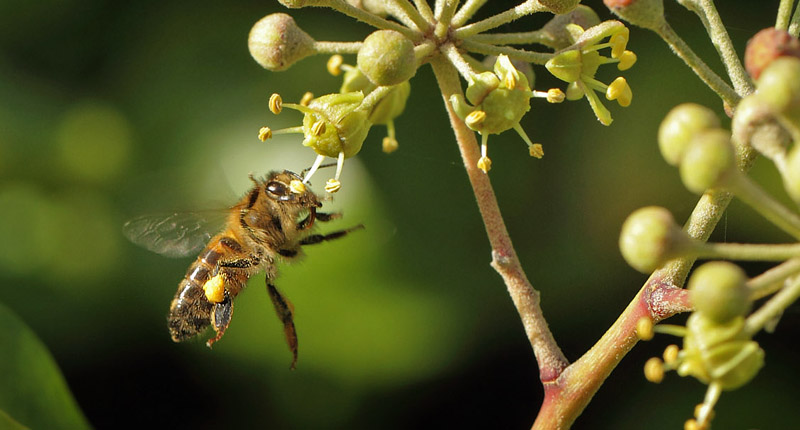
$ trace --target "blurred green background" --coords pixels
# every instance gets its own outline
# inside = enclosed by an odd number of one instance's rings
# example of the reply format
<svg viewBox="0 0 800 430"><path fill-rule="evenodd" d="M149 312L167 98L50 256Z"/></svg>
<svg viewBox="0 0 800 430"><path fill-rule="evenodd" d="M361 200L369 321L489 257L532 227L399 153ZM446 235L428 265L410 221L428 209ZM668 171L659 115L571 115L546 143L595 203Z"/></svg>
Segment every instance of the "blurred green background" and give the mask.
<svg viewBox="0 0 800 430"><path fill-rule="evenodd" d="M158 1L123 3L100 0L2 0L0 10L0 301L28 324L50 350L81 409L95 428L431 428L529 428L543 396L533 356L505 286L489 266L491 252L429 68L424 66L414 79L407 111L397 122L400 150L388 156L379 150L384 128L374 127L360 155L346 163L342 190L328 206L344 212L344 218L323 227L327 231L360 223L368 227L341 240L307 248L307 259L281 268L277 284L295 305L300 348L297 371L289 371L291 357L259 275L237 301L231 328L212 351L199 341L174 345L166 332L165 315L176 287L192 259L168 259L131 245L120 233L124 220L143 214L225 207L248 187L247 173L262 175L274 169L303 170L315 157L295 135L277 137L266 144L255 139L259 126L283 127L299 124L301 116L289 110L277 118L266 110L269 93L280 92L286 100L298 100L306 90L320 95L338 90L339 80L325 73L326 57L309 58L283 73L267 73L250 58L245 41L251 25L265 14L285 10L275 2ZM581 356L614 320L646 279L623 262L616 246L618 229L628 213L644 205L664 205L684 220L697 199L682 188L676 171L661 160L654 140L659 120L675 104L692 100L721 111L720 103L653 34L634 28L629 46L640 60L626 75L635 95L631 109L610 106L615 120L611 128L599 125L585 101L552 106L536 100L522 124L533 140L544 144L544 160L532 159L514 132L491 137L492 178L511 235L531 281L542 293L542 306L556 337L570 360ZM701 400L705 386L670 374L660 386L643 379L641 365L674 339L660 338L638 346L619 366L576 424L575 428L677 429ZM714 428L781 428L800 419L796 386L800 373L790 352L800 329L797 308L789 308L775 335L760 335L768 363L756 380L741 390L722 396ZM753 33L773 23L778 2L722 1L722 15L739 50ZM291 11L298 24L318 40L352 41L365 37L371 28L323 9ZM775 242L789 240L741 204L734 203L715 236L717 240ZM668 1L668 20L717 71L722 68L696 17ZM783 198L778 177L766 162L759 162L754 174ZM548 19L544 14L502 27L504 31L530 30ZM560 85L538 68L537 90ZM484 17L514 3L497 1L485 7ZM608 83L617 75L610 67L597 75ZM585 2L609 18L599 1ZM37 419L55 423L44 409ZM327 175L314 178L318 189ZM765 267L748 266L753 275Z"/></svg>

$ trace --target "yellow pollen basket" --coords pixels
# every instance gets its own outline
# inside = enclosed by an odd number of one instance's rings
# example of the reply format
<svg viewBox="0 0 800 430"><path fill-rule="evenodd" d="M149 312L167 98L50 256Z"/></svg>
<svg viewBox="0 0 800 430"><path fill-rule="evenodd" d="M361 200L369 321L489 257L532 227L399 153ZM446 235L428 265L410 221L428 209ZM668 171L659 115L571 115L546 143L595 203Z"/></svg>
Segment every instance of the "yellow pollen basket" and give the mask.
<svg viewBox="0 0 800 430"><path fill-rule="evenodd" d="M221 274L217 274L206 282L203 286L204 291L207 299L212 303L221 303L224 299L224 282L223 278Z"/></svg>

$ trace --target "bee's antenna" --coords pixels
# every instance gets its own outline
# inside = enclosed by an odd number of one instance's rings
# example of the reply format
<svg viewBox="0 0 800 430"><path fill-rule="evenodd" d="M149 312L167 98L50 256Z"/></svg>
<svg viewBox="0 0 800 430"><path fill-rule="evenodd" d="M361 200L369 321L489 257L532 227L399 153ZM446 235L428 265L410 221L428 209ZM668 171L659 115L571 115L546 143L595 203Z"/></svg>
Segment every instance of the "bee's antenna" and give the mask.
<svg viewBox="0 0 800 430"><path fill-rule="evenodd" d="M305 178L309 171L314 170L316 170L320 168L325 168L335 166L338 164L334 162L335 163L322 164L316 167L312 166L305 169L301 172L299 176L301 179Z"/></svg>

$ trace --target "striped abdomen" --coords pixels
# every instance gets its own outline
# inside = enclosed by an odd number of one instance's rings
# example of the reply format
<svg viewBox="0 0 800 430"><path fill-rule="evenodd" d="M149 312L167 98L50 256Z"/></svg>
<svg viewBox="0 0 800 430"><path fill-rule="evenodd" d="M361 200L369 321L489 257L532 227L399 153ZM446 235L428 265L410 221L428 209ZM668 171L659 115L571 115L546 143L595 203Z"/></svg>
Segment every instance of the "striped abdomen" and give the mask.
<svg viewBox="0 0 800 430"><path fill-rule="evenodd" d="M168 320L168 326L172 339L177 342L183 341L200 333L210 325L212 313L216 304L211 302L207 298L203 287L210 278L220 272L224 275L226 293L230 293L231 300L241 289L248 277L247 271L233 269L226 267L219 267L219 262L236 260L241 258L242 246L233 238L224 233L213 238L189 268L184 279L180 283L175 296L171 304Z"/></svg>

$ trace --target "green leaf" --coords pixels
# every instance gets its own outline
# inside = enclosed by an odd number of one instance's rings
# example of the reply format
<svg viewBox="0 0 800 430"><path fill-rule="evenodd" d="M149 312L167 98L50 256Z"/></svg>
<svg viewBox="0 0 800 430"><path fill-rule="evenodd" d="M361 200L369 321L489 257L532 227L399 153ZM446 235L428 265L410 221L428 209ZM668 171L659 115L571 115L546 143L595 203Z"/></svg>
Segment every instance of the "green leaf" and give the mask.
<svg viewBox="0 0 800 430"><path fill-rule="evenodd" d="M89 425L71 394L63 377L53 358L45 346L38 338L35 333L4 305L0 305L0 376L0 429L90 429Z"/></svg>

